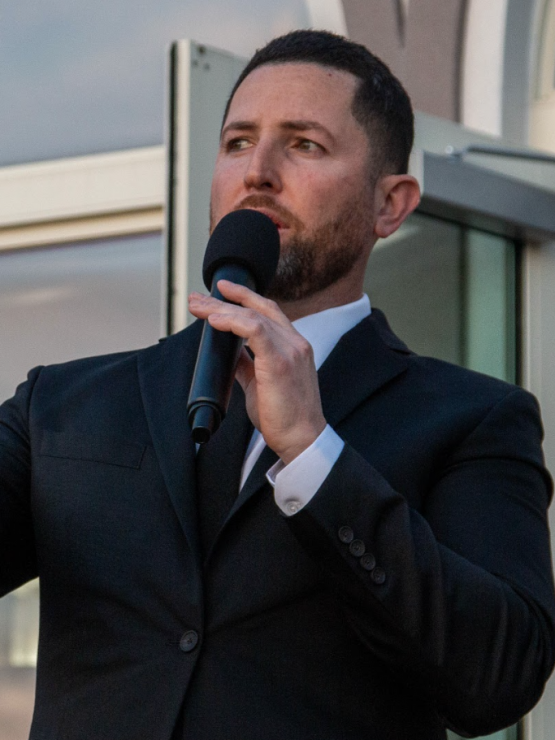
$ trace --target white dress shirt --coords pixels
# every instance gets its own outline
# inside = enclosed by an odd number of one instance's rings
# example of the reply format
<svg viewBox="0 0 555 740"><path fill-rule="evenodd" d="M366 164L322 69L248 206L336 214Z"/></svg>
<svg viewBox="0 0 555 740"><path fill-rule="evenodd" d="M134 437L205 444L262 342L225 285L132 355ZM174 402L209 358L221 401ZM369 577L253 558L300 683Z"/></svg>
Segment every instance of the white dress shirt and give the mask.
<svg viewBox="0 0 555 740"><path fill-rule="evenodd" d="M328 424L324 430L312 445L286 466L280 460L268 471L267 478L274 488L275 502L286 515L293 515L309 502L322 484L341 453L345 443ZM371 313L369 297L364 294L358 301L319 312L294 321L293 326L312 345L316 369L319 369L342 336ZM248 446L243 467L240 486L242 487L265 446L265 440L256 428Z"/></svg>

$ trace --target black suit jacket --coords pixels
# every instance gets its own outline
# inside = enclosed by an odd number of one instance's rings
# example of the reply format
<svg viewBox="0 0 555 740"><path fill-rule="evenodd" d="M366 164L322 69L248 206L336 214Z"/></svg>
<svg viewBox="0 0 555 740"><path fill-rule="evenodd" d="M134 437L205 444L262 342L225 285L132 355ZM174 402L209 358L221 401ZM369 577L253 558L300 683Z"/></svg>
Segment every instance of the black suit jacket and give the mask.
<svg viewBox="0 0 555 740"><path fill-rule="evenodd" d="M195 507L195 451L186 420L185 406L200 333L198 324L150 349L36 369L0 411L0 594L41 575L41 628L33 740L169 740L183 707L178 733L189 740L370 740L431 740L445 737L445 725L467 734L486 734L513 722L536 702L553 665L554 604L546 510L552 492L540 450L541 426L535 400L522 389L407 351L376 311L341 339L319 373L325 416L347 444L341 456L312 502L291 519L280 515L263 475L274 454L267 449L238 497L204 565L200 559Z"/></svg>

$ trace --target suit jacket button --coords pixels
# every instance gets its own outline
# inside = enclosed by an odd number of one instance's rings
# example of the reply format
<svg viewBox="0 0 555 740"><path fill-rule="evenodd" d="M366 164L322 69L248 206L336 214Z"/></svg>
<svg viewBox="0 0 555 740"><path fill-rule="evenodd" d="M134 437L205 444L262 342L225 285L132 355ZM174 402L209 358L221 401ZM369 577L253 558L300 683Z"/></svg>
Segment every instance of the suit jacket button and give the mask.
<svg viewBox="0 0 555 740"><path fill-rule="evenodd" d="M359 539L354 539L350 544L349 549L350 553L354 556L358 558L364 555L366 549L365 545L363 541Z"/></svg>
<svg viewBox="0 0 555 740"><path fill-rule="evenodd" d="M352 542L354 538L354 532L349 526L344 526L339 529L338 534L339 540L345 544L348 544Z"/></svg>
<svg viewBox="0 0 555 740"><path fill-rule="evenodd" d="M372 580L378 585L380 585L384 583L386 579L386 575L384 570L378 566L373 569L371 575Z"/></svg>
<svg viewBox="0 0 555 740"><path fill-rule="evenodd" d="M361 567L368 571L373 571L376 566L376 560L373 554L368 552L363 555L360 560Z"/></svg>
<svg viewBox="0 0 555 740"><path fill-rule="evenodd" d="M197 632L193 630L191 630L184 633L180 640L179 645L180 649L184 652L190 652L194 650L198 644L199 640L199 636Z"/></svg>

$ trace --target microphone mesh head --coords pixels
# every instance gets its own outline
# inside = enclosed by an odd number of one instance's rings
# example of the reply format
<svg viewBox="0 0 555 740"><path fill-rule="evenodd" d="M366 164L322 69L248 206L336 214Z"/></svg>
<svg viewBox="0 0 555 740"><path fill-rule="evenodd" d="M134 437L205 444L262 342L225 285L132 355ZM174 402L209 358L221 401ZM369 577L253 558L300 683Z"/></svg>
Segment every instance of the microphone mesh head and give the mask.
<svg viewBox="0 0 555 740"><path fill-rule="evenodd" d="M280 244L278 228L268 216L250 209L244 209L231 212L222 218L215 228L208 242L203 264L203 279L206 286L210 291L214 273L221 265L233 263L242 265L252 274L258 294L264 294L275 273L279 258Z"/></svg>

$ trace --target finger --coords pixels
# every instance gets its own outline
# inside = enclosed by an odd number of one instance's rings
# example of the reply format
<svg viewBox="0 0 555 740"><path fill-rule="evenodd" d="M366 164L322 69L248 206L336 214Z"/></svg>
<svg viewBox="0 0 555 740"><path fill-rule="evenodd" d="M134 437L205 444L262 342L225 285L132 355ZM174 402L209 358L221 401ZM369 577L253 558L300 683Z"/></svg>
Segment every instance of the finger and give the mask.
<svg viewBox="0 0 555 740"><path fill-rule="evenodd" d="M267 362L272 357L286 357L291 354L299 342L304 345L306 343L295 330L289 321L279 311L278 321L272 316L268 317L256 309L217 300L213 298L200 295L191 297L190 310L192 314L201 319L206 319L213 328L220 331L231 332L248 341L249 345L257 357L266 357ZM261 301L270 302L257 296ZM253 295L248 289L243 289ZM300 353L293 352L293 356Z"/></svg>
<svg viewBox="0 0 555 740"><path fill-rule="evenodd" d="M206 318L213 313L220 313L239 312L247 308L234 301L222 300L213 296L209 296L198 293L192 293L189 297L189 311L200 318ZM249 307L246 309L250 311L254 310ZM245 287L244 291L249 291Z"/></svg>
<svg viewBox="0 0 555 740"><path fill-rule="evenodd" d="M206 319L211 313L218 312L225 312L230 309L231 304L225 301L222 301L213 297L195 293L190 295L188 300L189 304L189 311L198 318Z"/></svg>
<svg viewBox="0 0 555 740"><path fill-rule="evenodd" d="M265 344L270 341L268 336L271 331L271 328L268 323L266 318L249 309L238 307L237 310L229 304L223 304L223 308L218 311L208 313L207 319L211 326L221 331L229 331L248 341L254 351L254 343L257 343L261 348L261 342ZM229 309L225 308L229 305Z"/></svg>
<svg viewBox="0 0 555 740"><path fill-rule="evenodd" d="M244 286L225 280L220 280L217 285L222 295L227 299L235 303L254 310L283 325L286 325L290 323L275 301L264 297Z"/></svg>
<svg viewBox="0 0 555 740"><path fill-rule="evenodd" d="M220 280L217 285L222 294L227 300L223 301L214 297L195 292L191 293L189 297L189 311L198 318L205 319L215 313L229 314L239 311L244 308L254 311L268 318L283 327L290 327L291 323L274 301L264 298L248 288L225 280Z"/></svg>

